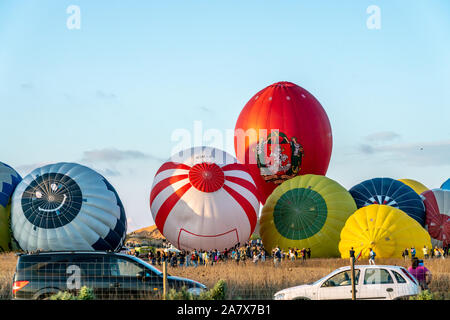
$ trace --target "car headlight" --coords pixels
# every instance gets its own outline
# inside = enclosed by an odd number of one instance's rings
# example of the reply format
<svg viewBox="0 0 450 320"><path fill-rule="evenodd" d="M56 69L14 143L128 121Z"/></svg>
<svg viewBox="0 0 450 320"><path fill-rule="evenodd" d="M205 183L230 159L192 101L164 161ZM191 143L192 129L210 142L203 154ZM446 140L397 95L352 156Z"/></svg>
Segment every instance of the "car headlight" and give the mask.
<svg viewBox="0 0 450 320"><path fill-rule="evenodd" d="M200 287L192 287L187 290L188 292L189 293L195 296L196 296L200 295L204 290L205 292L205 289Z"/></svg>
<svg viewBox="0 0 450 320"><path fill-rule="evenodd" d="M285 294L283 293L277 293L277 295L276 293L274 297L275 299L276 300L284 300L285 296Z"/></svg>

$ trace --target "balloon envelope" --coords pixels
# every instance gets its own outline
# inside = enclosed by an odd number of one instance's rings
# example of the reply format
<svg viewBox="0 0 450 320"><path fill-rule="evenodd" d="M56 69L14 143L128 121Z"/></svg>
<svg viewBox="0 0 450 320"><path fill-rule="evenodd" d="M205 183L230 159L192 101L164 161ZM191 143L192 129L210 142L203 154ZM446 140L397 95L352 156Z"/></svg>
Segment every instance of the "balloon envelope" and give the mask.
<svg viewBox="0 0 450 320"><path fill-rule="evenodd" d="M427 190L423 194L426 211L426 227L432 239L433 244L440 247L447 246L450 242L450 190L439 189Z"/></svg>
<svg viewBox="0 0 450 320"><path fill-rule="evenodd" d="M389 258L393 257L398 258L402 257L402 252L407 248L416 247L416 257L423 258L422 247L427 246L429 250L431 247L430 237L426 230L415 220L410 217L401 210L390 206L382 205L370 205L358 209L346 222L340 236L339 249L342 258L349 258L349 251L353 247L356 256L361 252L361 257L368 257L370 248L376 253L376 257L383 258Z"/></svg>
<svg viewBox="0 0 450 320"><path fill-rule="evenodd" d="M14 242L11 237L10 224L10 214L11 198L14 191L17 185L22 179L18 173L12 168L6 164L0 162L0 252L4 252L9 251L16 249L13 244Z"/></svg>
<svg viewBox="0 0 450 320"><path fill-rule="evenodd" d="M254 182L245 166L238 163L235 158L223 151L208 147L197 147L185 150L173 156L161 166L155 176L150 196L150 206L152 215L159 230L171 243L179 249L201 249L206 250L231 248L238 243L242 244L249 239L255 227L259 210L256 187Z"/></svg>
<svg viewBox="0 0 450 320"><path fill-rule="evenodd" d="M302 175L286 181L275 189L266 202L262 210L260 221L260 234L265 248L270 251L276 246L284 249L293 248L310 248L312 257L330 257L339 256L338 245L340 232L346 220L356 209L355 202L347 190L335 181L324 176L314 175Z"/></svg>
<svg viewBox="0 0 450 320"><path fill-rule="evenodd" d="M442 184L441 189L450 190L450 179L447 180L447 181Z"/></svg>
<svg viewBox="0 0 450 320"><path fill-rule="evenodd" d="M356 185L349 190L355 200L357 207L360 208L372 204L379 204L388 205L402 210L417 221L423 226L425 222L425 208L421 198L413 189L402 182L389 178L374 178Z"/></svg>
<svg viewBox="0 0 450 320"><path fill-rule="evenodd" d="M13 195L12 204L11 223L14 236L23 250L32 251L38 250L47 251L74 250L117 250L121 248L126 235L127 221L122 203L117 193L110 183L102 175L87 167L73 163L57 163L38 168L25 177L17 187Z"/></svg>
<svg viewBox="0 0 450 320"><path fill-rule="evenodd" d="M238 160L247 166L258 187L262 204L276 187L284 181L299 175L310 174L326 175L332 151L332 136L330 123L327 114L317 99L306 90L290 82L277 82L260 91L249 100L239 115L235 128L235 150Z"/></svg>
<svg viewBox="0 0 450 320"><path fill-rule="evenodd" d="M400 179L397 181L401 181L402 182L413 189L419 195L428 190L429 190L426 186L419 182L415 180L411 179Z"/></svg>

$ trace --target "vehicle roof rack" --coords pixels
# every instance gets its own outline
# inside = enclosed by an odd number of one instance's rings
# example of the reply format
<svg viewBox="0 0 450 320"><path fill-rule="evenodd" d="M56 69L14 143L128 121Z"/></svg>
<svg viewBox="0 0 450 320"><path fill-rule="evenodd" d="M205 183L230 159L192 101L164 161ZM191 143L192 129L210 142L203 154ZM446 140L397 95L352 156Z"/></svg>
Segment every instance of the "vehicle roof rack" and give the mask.
<svg viewBox="0 0 450 320"><path fill-rule="evenodd" d="M21 253L21 255L26 254L32 255L47 254L62 254L62 253L66 254L85 253L89 254L90 253L104 253L102 254L116 253L116 251L108 250L61 250L49 251L37 250L35 251L30 251L23 253Z"/></svg>

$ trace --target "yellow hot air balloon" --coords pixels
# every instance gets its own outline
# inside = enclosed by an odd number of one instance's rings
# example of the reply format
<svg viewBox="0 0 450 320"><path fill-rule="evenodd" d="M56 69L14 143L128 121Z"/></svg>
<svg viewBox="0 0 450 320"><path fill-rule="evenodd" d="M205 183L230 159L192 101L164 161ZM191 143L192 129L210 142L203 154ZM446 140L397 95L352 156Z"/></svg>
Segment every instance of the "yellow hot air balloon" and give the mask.
<svg viewBox="0 0 450 320"><path fill-rule="evenodd" d="M286 250L290 248L311 248L311 257L339 257L338 245L341 231L348 217L357 209L355 202L349 192L337 182L324 176L308 174L290 179L278 186L268 198L262 210L260 221L260 235L266 249L270 251L275 247Z"/></svg>
<svg viewBox="0 0 450 320"><path fill-rule="evenodd" d="M376 257L380 258L401 257L404 250L414 247L416 250L416 257L423 258L422 248L426 246L431 250L431 241L430 236L426 230L415 220L401 210L391 206L374 204L358 209L347 221L341 232L341 239L339 245L339 249L342 258L349 258L349 252L352 246L356 254L362 253L361 257L368 257L370 248L376 253Z"/></svg>
<svg viewBox="0 0 450 320"><path fill-rule="evenodd" d="M398 181L402 182L412 188L416 193L420 195L422 193L428 190L429 190L426 186L419 182L415 180L411 179L399 179Z"/></svg>

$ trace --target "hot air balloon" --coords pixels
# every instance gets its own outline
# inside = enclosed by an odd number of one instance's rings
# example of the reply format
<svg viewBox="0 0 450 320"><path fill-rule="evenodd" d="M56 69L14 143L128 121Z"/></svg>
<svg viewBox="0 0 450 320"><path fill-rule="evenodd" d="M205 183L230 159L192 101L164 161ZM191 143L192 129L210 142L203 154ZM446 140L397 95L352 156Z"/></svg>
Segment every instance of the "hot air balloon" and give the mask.
<svg viewBox="0 0 450 320"><path fill-rule="evenodd" d="M238 160L247 166L258 187L261 202L264 203L266 199L279 184L298 175L311 174L326 175L332 151L332 136L330 123L327 114L317 99L306 90L290 82L277 82L260 91L247 102L240 114L235 127L235 151Z"/></svg>
<svg viewBox="0 0 450 320"><path fill-rule="evenodd" d="M431 237L434 246L444 247L450 244L450 190L438 189L432 189L434 190L429 190L422 193L426 210L426 227Z"/></svg>
<svg viewBox="0 0 450 320"><path fill-rule="evenodd" d="M349 190L355 201L358 208L360 208L372 204L380 204L392 206L403 211L416 220L423 226L425 222L425 208L421 198L413 189L402 182L389 178L374 178L356 185Z"/></svg>
<svg viewBox="0 0 450 320"><path fill-rule="evenodd" d="M447 180L447 181L442 184L441 189L450 190L450 179Z"/></svg>
<svg viewBox="0 0 450 320"><path fill-rule="evenodd" d="M215 249L221 250L232 247L239 243L243 243L249 239L255 229L259 208L256 187L254 182L245 166L239 164L235 158L223 151L208 147L196 147L181 152L173 156L159 168L155 176L150 196L150 206L152 215L156 225L161 233L175 246L179 249L191 250L196 249L210 250Z"/></svg>
<svg viewBox="0 0 450 320"><path fill-rule="evenodd" d="M17 185L22 179L18 173L12 168L4 163L0 162L0 252L10 251L12 250L19 249L14 247L14 242L11 235L10 228L10 215L11 197Z"/></svg>
<svg viewBox="0 0 450 320"><path fill-rule="evenodd" d="M419 182L415 180L411 179L400 179L397 181L401 181L402 182L413 189L419 195L428 190L429 190L426 186Z"/></svg>
<svg viewBox="0 0 450 320"><path fill-rule="evenodd" d="M45 251L76 250L117 250L121 248L126 235L127 222L123 205L117 193L111 184L101 175L88 167L73 163L58 163L44 166L33 171L23 179L14 192L12 200L11 223L14 236L23 250L30 251L40 250Z"/></svg>
<svg viewBox="0 0 450 320"><path fill-rule="evenodd" d="M401 257L403 251L407 248L416 247L416 257L423 258L423 253L421 249L425 246L431 249L431 242L430 237L426 230L415 220L399 209L385 205L370 205L358 209L346 222L341 232L339 245L339 249L342 258L349 258L349 252L352 246L356 254L361 253L361 257L368 257L370 248L375 252L377 257L382 258Z"/></svg>
<svg viewBox="0 0 450 320"><path fill-rule="evenodd" d="M262 210L260 221L260 234L265 248L270 251L275 247L287 248L310 248L313 257L332 257L339 256L338 245L340 232L346 220L356 209L356 204L347 190L338 183L324 176L307 174L286 181L276 188L268 198Z"/></svg>

